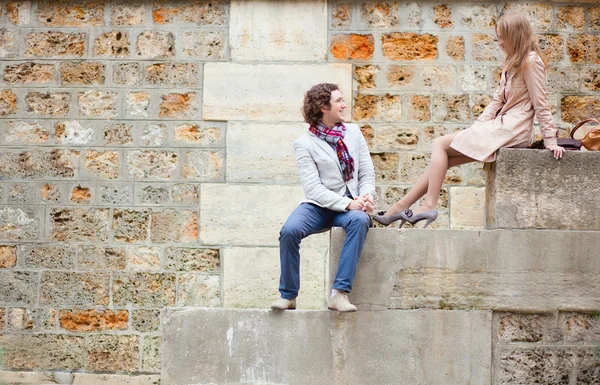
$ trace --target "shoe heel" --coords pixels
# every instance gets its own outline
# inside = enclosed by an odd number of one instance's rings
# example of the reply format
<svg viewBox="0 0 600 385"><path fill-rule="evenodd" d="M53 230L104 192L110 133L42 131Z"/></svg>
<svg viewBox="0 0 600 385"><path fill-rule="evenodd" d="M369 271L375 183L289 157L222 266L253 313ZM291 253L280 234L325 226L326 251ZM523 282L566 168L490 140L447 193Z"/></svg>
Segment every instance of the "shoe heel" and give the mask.
<svg viewBox="0 0 600 385"><path fill-rule="evenodd" d="M422 228L427 228L428 225L436 219L433 218L428 218L426 221L426 223L424 227Z"/></svg>
<svg viewBox="0 0 600 385"><path fill-rule="evenodd" d="M405 223L406 221L406 219L402 219L400 223L398 228L401 229Z"/></svg>

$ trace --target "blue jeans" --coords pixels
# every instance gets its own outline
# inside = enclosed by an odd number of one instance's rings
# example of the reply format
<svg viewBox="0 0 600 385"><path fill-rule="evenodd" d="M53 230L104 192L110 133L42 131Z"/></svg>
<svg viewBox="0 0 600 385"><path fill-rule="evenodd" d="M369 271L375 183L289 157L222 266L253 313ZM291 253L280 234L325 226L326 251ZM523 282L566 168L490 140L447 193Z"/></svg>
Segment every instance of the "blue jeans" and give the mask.
<svg viewBox="0 0 600 385"><path fill-rule="evenodd" d="M319 231L333 227L341 227L347 232L340 256L336 275L332 288L350 293L359 259L370 224L370 218L368 214L360 210L352 210L345 212L337 212L309 203L301 203L292 213L280 231L280 249L281 271L279 290L283 299L292 299L297 297L300 286L300 243L302 239Z"/></svg>

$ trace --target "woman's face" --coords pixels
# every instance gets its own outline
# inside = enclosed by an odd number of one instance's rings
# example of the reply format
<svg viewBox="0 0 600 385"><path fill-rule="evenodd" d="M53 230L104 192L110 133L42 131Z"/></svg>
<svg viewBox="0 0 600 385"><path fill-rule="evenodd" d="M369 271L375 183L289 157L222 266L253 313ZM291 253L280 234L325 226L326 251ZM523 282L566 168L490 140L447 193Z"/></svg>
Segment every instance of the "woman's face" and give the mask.
<svg viewBox="0 0 600 385"><path fill-rule="evenodd" d="M505 46L504 41L501 34L496 29L497 39L498 37L499 46L502 51L506 53L506 49Z"/></svg>

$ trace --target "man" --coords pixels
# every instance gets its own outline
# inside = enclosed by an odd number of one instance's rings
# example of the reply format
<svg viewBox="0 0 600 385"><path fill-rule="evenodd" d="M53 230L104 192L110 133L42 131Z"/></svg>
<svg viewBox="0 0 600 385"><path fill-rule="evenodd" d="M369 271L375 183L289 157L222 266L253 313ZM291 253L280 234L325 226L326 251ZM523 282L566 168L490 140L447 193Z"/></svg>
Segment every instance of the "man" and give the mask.
<svg viewBox="0 0 600 385"><path fill-rule="evenodd" d="M304 119L310 125L308 132L295 141L296 157L305 198L290 216L280 231L280 253L281 265L280 288L281 297L271 305L273 310L295 309L300 285L299 278L300 255L299 250L301 240L310 235L335 226L345 228L346 236L340 256L336 275L328 302L328 308L342 312L356 311L356 307L349 302L347 294L351 291L357 265L371 221L367 213L373 211L375 184L374 169L366 142L358 126L354 124L343 124L346 105L336 84L322 83L312 87L305 95L303 110Z"/></svg>

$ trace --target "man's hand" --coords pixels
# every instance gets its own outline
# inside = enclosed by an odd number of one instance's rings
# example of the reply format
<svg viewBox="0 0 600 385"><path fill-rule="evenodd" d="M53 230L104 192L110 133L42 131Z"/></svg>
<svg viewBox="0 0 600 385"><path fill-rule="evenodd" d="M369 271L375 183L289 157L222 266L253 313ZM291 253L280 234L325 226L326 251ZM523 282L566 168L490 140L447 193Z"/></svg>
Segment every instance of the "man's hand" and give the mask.
<svg viewBox="0 0 600 385"><path fill-rule="evenodd" d="M373 212L374 208L374 201L370 194L366 193L361 196L354 199L362 199L363 201L363 208L362 210L368 213Z"/></svg>
<svg viewBox="0 0 600 385"><path fill-rule="evenodd" d="M364 206L364 204L363 200L359 198L355 198L354 200L350 202L350 203L346 208L346 210L363 210Z"/></svg>
<svg viewBox="0 0 600 385"><path fill-rule="evenodd" d="M556 145L551 145L546 147L548 150L553 151L553 154L556 159L561 159L564 151L564 148L560 146Z"/></svg>

